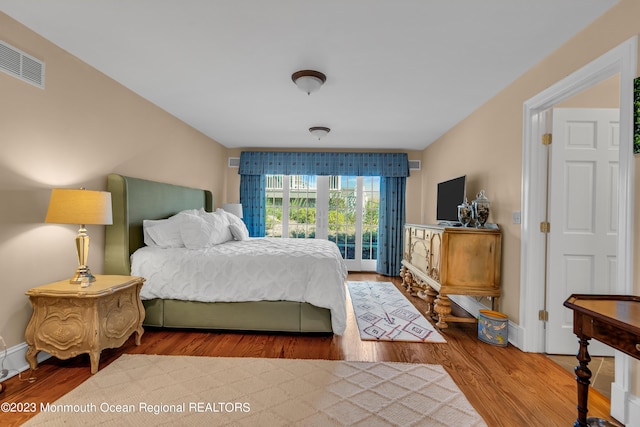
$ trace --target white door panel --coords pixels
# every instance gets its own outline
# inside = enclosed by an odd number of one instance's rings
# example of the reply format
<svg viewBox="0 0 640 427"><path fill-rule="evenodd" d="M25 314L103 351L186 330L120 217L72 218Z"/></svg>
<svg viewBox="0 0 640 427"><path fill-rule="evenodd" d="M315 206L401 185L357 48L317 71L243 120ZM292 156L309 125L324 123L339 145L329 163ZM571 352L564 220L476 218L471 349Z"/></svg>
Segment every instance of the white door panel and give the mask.
<svg viewBox="0 0 640 427"><path fill-rule="evenodd" d="M546 352L554 354L576 354L576 338L573 332L573 312L561 305L572 294L613 294L616 278L616 260L618 181L619 109L553 109L553 117L549 196L549 220L551 227L548 244L547 307L549 317L546 327ZM613 350L592 339L589 350L591 355L613 355Z"/></svg>

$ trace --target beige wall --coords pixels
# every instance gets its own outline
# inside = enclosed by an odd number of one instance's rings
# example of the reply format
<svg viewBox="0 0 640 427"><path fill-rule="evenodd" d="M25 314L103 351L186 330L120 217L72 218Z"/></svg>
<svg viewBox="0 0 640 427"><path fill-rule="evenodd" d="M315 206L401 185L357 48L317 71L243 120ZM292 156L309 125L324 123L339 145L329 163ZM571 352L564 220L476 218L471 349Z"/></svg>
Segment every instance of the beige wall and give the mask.
<svg viewBox="0 0 640 427"><path fill-rule="evenodd" d="M77 266L74 243L77 227L69 225L43 224L52 187L106 189L106 175L113 172L137 177L211 189L218 207L226 187L226 148L198 132L37 35L0 12L0 39L46 63L46 88L43 90L0 72L0 255L2 295L0 299L0 332L9 347L24 342L24 331L32 310L24 292L31 287L70 277ZM104 226L88 226L91 239L89 265L94 273L102 273L103 264Z"/></svg>
<svg viewBox="0 0 640 427"><path fill-rule="evenodd" d="M620 76L617 74L555 105L554 108L620 108Z"/></svg>
<svg viewBox="0 0 640 427"><path fill-rule="evenodd" d="M512 224L512 212L521 210L523 103L550 86L640 32L640 1L622 0L619 4L519 78L423 151L423 195L422 209L428 223L435 220L436 182L466 173L468 180L468 196L471 201L480 189L484 189L492 204L490 222L498 223L503 231L503 297L500 309L506 313L512 321L519 323L520 297L520 225ZM640 179L636 178L636 189L640 184ZM636 242L639 235L636 229Z"/></svg>

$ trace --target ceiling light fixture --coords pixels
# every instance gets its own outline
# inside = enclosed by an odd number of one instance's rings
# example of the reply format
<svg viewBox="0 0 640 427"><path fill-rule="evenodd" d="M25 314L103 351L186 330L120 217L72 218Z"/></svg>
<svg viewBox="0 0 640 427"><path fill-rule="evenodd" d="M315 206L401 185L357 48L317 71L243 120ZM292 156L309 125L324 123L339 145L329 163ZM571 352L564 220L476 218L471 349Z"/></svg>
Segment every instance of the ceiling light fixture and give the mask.
<svg viewBox="0 0 640 427"><path fill-rule="evenodd" d="M301 90L309 95L313 92L317 91L326 81L326 76L322 73L317 71L311 70L302 70L296 72L292 74L292 80L296 85Z"/></svg>
<svg viewBox="0 0 640 427"><path fill-rule="evenodd" d="M330 128L326 127L310 127L309 130L311 134L318 138L318 140L322 139L324 137L330 132Z"/></svg>

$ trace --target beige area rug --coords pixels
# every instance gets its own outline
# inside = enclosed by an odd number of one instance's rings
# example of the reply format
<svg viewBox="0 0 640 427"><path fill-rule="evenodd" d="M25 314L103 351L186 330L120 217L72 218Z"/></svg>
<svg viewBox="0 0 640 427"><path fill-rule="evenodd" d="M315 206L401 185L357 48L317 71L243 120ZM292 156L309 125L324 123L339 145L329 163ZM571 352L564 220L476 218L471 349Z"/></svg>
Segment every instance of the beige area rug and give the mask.
<svg viewBox="0 0 640 427"><path fill-rule="evenodd" d="M487 426L442 367L438 365L398 363L380 363L290 359L192 357L188 356L123 355L66 395L49 405L49 412L42 411L28 422L27 426L84 426L89 425L124 426L340 426Z"/></svg>
<svg viewBox="0 0 640 427"><path fill-rule="evenodd" d="M398 288L392 282L360 281L348 281L347 284L353 307L359 331L362 340L396 341L415 342L444 343L447 342L431 323L424 317Z"/></svg>

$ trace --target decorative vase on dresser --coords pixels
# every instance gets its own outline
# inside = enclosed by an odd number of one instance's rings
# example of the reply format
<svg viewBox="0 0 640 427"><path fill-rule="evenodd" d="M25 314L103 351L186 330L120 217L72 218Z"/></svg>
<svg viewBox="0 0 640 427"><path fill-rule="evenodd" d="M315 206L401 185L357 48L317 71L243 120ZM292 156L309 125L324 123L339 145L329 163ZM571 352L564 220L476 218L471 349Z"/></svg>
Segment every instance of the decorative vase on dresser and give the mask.
<svg viewBox="0 0 640 427"><path fill-rule="evenodd" d="M435 225L422 225L406 224L404 230L404 246L401 275L405 289L412 295L425 300L429 309L427 314L437 318L436 326L442 329L448 327L447 322L475 322L475 318L451 316L451 304L448 295L462 295L490 297L492 301L492 309L496 309L501 292L501 232L496 225L484 228L450 227Z"/></svg>

